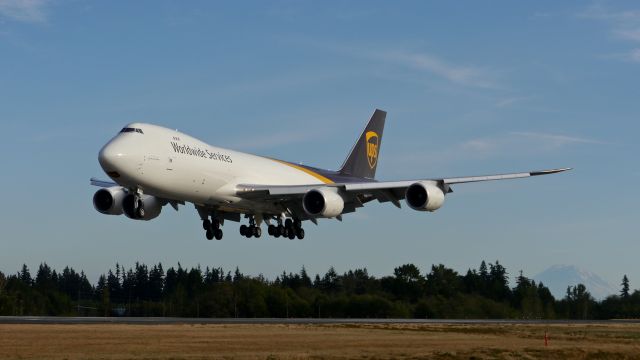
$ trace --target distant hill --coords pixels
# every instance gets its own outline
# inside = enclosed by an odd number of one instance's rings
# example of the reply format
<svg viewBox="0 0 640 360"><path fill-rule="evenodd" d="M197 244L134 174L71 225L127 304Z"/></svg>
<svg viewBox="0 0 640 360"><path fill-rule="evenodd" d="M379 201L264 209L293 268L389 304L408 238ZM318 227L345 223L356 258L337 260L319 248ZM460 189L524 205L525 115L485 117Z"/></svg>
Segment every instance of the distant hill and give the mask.
<svg viewBox="0 0 640 360"><path fill-rule="evenodd" d="M581 269L571 265L554 265L534 277L535 282L541 282L548 287L556 299L560 300L565 297L567 287L576 285L581 283L585 285L587 289L595 299L599 300L603 299L612 294L618 294L618 289L614 287L594 273Z"/></svg>

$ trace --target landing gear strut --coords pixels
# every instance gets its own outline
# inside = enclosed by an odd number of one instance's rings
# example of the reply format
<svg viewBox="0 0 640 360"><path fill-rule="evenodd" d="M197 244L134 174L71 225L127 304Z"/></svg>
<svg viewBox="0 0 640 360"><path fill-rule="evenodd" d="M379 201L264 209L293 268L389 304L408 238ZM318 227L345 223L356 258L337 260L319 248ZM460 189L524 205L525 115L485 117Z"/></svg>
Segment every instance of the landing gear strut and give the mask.
<svg viewBox="0 0 640 360"><path fill-rule="evenodd" d="M206 238L211 241L214 237L217 240L221 240L223 236L223 232L220 227L221 225L220 220L213 218L211 220L207 219L203 220L203 228L206 232Z"/></svg>
<svg viewBox="0 0 640 360"><path fill-rule="evenodd" d="M134 198L133 207L134 213L136 218L142 219L146 216L145 215L144 203L142 199L143 194L141 190L139 189L135 189L134 192Z"/></svg>
<svg viewBox="0 0 640 360"><path fill-rule="evenodd" d="M250 216L249 219L249 226L244 225L244 224L240 226L240 234L245 237L249 238L253 237L260 238L262 233L261 229L257 224L256 226L256 221L254 216Z"/></svg>

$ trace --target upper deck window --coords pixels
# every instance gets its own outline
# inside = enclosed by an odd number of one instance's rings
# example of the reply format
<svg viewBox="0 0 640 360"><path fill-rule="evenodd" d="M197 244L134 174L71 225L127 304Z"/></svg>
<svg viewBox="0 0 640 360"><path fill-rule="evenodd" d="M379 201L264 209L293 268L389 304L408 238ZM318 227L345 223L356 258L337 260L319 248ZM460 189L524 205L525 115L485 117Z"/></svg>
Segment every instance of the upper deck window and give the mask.
<svg viewBox="0 0 640 360"><path fill-rule="evenodd" d="M138 128L133 128L125 127L119 132L123 133L132 132L136 132L142 134L144 134L142 130Z"/></svg>

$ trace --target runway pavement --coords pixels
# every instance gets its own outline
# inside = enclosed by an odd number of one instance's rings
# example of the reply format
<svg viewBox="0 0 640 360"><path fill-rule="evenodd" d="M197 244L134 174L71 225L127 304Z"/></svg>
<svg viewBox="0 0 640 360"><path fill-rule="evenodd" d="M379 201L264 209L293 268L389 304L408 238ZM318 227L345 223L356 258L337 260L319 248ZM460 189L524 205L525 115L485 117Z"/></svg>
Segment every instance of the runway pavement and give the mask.
<svg viewBox="0 0 640 360"><path fill-rule="evenodd" d="M640 324L640 319L628 320L603 320L599 321L557 320L479 319L367 319L291 318L181 318L159 317L65 317L43 316L0 316L0 324L120 324L143 325L184 324L583 324L602 324L627 323Z"/></svg>

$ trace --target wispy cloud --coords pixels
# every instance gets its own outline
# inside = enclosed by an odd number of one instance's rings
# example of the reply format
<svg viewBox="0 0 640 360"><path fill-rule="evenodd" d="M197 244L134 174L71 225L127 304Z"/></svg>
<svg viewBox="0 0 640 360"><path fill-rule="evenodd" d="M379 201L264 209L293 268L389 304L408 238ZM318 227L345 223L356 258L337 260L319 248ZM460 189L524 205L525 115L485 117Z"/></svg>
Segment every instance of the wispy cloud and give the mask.
<svg viewBox="0 0 640 360"><path fill-rule="evenodd" d="M408 162L415 168L440 167L444 164L460 161L477 160L485 161L485 160L508 157L518 157L528 155L539 155L556 152L572 146L587 145L606 145L607 143L597 140L574 135L534 132L520 132L514 131L490 136L474 138L454 144L445 148L441 148L434 151L422 151L405 154L396 154L398 168L405 167Z"/></svg>
<svg viewBox="0 0 640 360"><path fill-rule="evenodd" d="M588 19L596 20L606 22L610 27L610 31L613 37L620 40L636 43L640 43L640 10L631 10L613 11L606 8L600 4L593 4L577 15L578 17ZM608 54L605 58L617 59L625 61L640 63L640 48L636 47L623 53L613 54Z"/></svg>
<svg viewBox="0 0 640 360"><path fill-rule="evenodd" d="M602 145L606 143L597 140L576 136L560 134L533 132L510 132L505 134L468 140L457 146L457 148L467 154L471 153L475 156L486 158L502 153L538 152L539 151L543 152L556 150L560 148L572 145L585 144L597 144Z"/></svg>
<svg viewBox="0 0 640 360"><path fill-rule="evenodd" d="M533 132L512 132L509 134L517 136L524 137L532 140L541 141L548 145L552 145L554 147L559 147L567 145L576 144L600 144L602 145L607 143L601 141L587 138L558 134L543 133Z"/></svg>
<svg viewBox="0 0 640 360"><path fill-rule="evenodd" d="M501 108L508 107L516 103L522 102L532 98L530 97L532 96L522 96L518 97L517 96L513 97L509 97L498 100L495 104L496 107Z"/></svg>
<svg viewBox="0 0 640 360"><path fill-rule="evenodd" d="M640 21L640 10L631 10L613 11L606 8L600 3L596 3L589 6L584 10L578 13L578 17L585 18L609 21L618 24L622 24L630 22L635 22Z"/></svg>
<svg viewBox="0 0 640 360"><path fill-rule="evenodd" d="M582 144L592 144L603 145L607 143L601 141L572 135L534 132L511 132L491 137L476 138L466 141L454 147L452 154L464 154L465 157L483 158L489 158L504 154L545 152L554 151L564 147Z"/></svg>
<svg viewBox="0 0 640 360"><path fill-rule="evenodd" d="M0 0L0 18L6 18L21 22L34 23L40 23L45 22L47 18L45 9L48 4L49 0Z"/></svg>
<svg viewBox="0 0 640 360"><path fill-rule="evenodd" d="M487 88L498 88L497 84L494 78L487 69L469 65L462 65L451 62L431 54L425 53L418 53L398 51L391 51L384 54L380 55L381 59L390 62L410 68L429 72L435 75L457 84L476 87Z"/></svg>
<svg viewBox="0 0 640 360"><path fill-rule="evenodd" d="M618 37L622 39L640 42L640 28L637 28L633 29L620 29L614 30L614 34Z"/></svg>

